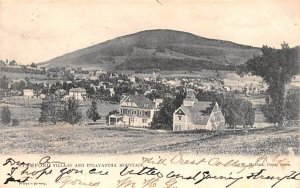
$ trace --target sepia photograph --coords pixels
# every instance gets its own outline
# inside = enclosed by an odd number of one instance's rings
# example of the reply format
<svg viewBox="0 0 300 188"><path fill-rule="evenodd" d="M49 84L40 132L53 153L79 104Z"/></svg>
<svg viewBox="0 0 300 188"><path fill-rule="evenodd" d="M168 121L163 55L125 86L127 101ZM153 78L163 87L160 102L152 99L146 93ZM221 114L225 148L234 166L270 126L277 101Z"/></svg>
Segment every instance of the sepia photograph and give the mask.
<svg viewBox="0 0 300 188"><path fill-rule="evenodd" d="M199 183L206 179L206 187L284 187L288 185L300 186L299 154L300 114L300 0L254 0L250 1L234 0L139 0L77 0L73 1L45 0L0 0L0 170L6 169L0 175L0 187L115 187L119 188L142 187L202 187ZM88 169L89 174L110 175L108 171L97 172L96 167L104 167L96 161L107 161L105 168L110 169L124 180L114 180L107 178L97 183L80 168ZM183 173L188 172L189 166L184 166L182 174L172 171L179 163L183 165L209 165L212 171L204 171L188 175ZM234 177L228 166L242 168L241 177ZM81 174L81 179L71 180L73 175ZM137 176L139 183L130 178ZM84 161L79 167L76 161ZM165 183L161 183L164 178L169 180ZM43 169L33 171L34 167ZM68 166L74 169L66 171ZM56 171L62 174L52 175ZM147 176L154 177L148 181ZM201 157L198 161L193 157ZM253 179L256 183L247 181ZM158 166L164 168L159 171ZM210 183L216 181L215 186Z"/></svg>

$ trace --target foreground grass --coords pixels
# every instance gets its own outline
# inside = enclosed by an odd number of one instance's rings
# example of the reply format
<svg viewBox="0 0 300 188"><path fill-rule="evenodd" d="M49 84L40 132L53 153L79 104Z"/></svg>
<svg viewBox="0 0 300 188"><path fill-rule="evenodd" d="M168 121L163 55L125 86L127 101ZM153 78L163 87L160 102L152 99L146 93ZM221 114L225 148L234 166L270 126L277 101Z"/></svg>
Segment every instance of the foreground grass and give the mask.
<svg viewBox="0 0 300 188"><path fill-rule="evenodd" d="M0 154L29 154L93 154L97 155L104 154L117 154L153 152L188 152L208 154L286 154L288 153L288 148L292 148L295 153L299 155L299 128L297 127L280 129L272 127L248 132L225 132L221 133L211 132L191 132L181 133L167 132L163 133L151 130L134 130L123 128L112 128L96 126L81 126L59 125L61 126L4 128L0 130Z"/></svg>

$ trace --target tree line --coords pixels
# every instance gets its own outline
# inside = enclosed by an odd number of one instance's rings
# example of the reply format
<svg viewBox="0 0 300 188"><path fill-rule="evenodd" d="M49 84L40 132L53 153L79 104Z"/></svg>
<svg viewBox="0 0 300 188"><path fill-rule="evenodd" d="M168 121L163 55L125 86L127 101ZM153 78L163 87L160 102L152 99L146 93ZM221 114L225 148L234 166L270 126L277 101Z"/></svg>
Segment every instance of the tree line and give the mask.
<svg viewBox="0 0 300 188"><path fill-rule="evenodd" d="M54 124L58 122L65 122L69 123L73 125L77 123L81 120L83 115L80 110L79 101L72 97L66 100L62 100L62 98L58 96L54 95L49 95L42 101L41 108L40 106L41 111L40 115L39 122L50 122ZM91 102L91 106L87 109L86 114L87 118L92 120L94 122L101 118L101 117L98 112L96 99Z"/></svg>
<svg viewBox="0 0 300 188"><path fill-rule="evenodd" d="M54 95L49 95L44 99L43 100L41 106L41 112L39 120L39 122L51 122L55 124L58 122L67 122L74 125L75 124L79 122L82 116L80 111L79 110L79 102L73 98L69 98L69 99L65 101Z"/></svg>
<svg viewBox="0 0 300 188"><path fill-rule="evenodd" d="M128 69L131 70L157 69L164 70L197 70L199 71L203 69L212 70L232 70L236 71L238 67L239 66L232 65L228 65L216 62L209 61L197 59L186 58L182 59L168 58L158 58L152 57L154 58L128 58L125 62L121 64L116 66L117 69L124 70Z"/></svg>

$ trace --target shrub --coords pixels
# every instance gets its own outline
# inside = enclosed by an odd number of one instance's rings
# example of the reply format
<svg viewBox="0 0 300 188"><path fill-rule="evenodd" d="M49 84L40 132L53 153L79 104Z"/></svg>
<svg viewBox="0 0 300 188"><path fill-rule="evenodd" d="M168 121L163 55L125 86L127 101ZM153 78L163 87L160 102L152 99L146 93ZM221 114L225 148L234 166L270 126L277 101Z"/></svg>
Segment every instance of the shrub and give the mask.
<svg viewBox="0 0 300 188"><path fill-rule="evenodd" d="M20 123L18 119L13 119L12 122L12 126L18 126Z"/></svg>

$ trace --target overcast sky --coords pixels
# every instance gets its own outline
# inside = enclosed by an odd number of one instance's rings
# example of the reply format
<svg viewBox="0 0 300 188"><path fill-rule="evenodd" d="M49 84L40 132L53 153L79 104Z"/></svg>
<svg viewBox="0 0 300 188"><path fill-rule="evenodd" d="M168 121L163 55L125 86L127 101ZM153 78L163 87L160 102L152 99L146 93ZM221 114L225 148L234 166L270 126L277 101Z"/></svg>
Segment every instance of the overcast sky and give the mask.
<svg viewBox="0 0 300 188"><path fill-rule="evenodd" d="M171 29L184 31L205 37L232 41L238 43L260 47L265 44L278 48L282 42L286 40L291 46L300 45L300 0L247 0L247 2L243 0L172 0L130 0L68 1L55 0L49 1L6 1L0 0L0 59L13 59L23 64L45 61L66 53L92 45L120 36L150 29Z"/></svg>

